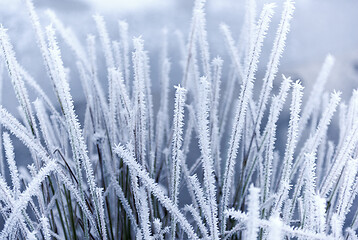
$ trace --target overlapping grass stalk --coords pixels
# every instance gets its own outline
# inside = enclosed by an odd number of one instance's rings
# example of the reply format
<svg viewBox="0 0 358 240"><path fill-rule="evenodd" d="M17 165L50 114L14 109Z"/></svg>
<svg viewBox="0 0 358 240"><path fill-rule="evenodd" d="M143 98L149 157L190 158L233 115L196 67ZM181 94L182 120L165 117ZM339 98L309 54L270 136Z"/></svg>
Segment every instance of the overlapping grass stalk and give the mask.
<svg viewBox="0 0 358 240"><path fill-rule="evenodd" d="M98 33L89 35L84 43L50 11L45 12L53 24L46 27L41 24L31 0L25 0L46 72L54 93L44 91L31 76L32 69L24 69L18 61L6 28L0 26L1 74L6 67L9 77L0 74L0 86L6 81L11 81L18 102L21 119L17 119L0 105L1 142L0 181L1 239L249 239L357 239L358 209L353 205L358 189L357 161L358 127L357 116L358 92L354 91L349 103L342 103L339 91L326 95L324 89L334 65L334 57L328 54L306 103L302 101L304 89L300 81L279 74L279 68L294 11L294 1L284 1L279 26L270 26L276 7L274 3L258 7L255 0L246 0L246 12L239 40L236 44L229 27L223 23L219 26L228 54L212 58L216 46L209 46L204 0L195 1L192 19L185 46L182 32L176 31L181 59L173 59L167 54L174 43L168 40L170 30L163 30L162 51L158 60L161 68L159 74L161 87L152 86L149 56L142 37L131 37L131 27L124 21L118 21L119 39L112 39L103 16L95 15L93 21ZM76 66L86 101L84 121L79 122L71 95L67 65ZM263 79L257 77L260 56L268 30L277 27L276 34ZM29 149L32 164L23 166L12 143L16 137ZM73 63L64 63L57 40L60 36L74 55ZM171 73L176 61L181 62L181 82L174 83ZM287 128L286 145L282 147L275 142L283 128ZM97 53L104 54L105 70L97 67ZM339 139L332 138L328 129L339 126ZM279 121L284 112L289 112L289 121ZM339 122L332 126L332 120L338 110ZM152 87L160 90L160 96L152 96ZM159 108L154 106L153 97L159 97ZM100 79L100 72L105 72L108 80ZM29 97L29 91L35 92L36 100ZM50 102L52 93L59 102ZM274 87L274 81L281 87L277 91ZM259 94L254 95L256 83ZM103 91L105 82L109 91Z"/></svg>

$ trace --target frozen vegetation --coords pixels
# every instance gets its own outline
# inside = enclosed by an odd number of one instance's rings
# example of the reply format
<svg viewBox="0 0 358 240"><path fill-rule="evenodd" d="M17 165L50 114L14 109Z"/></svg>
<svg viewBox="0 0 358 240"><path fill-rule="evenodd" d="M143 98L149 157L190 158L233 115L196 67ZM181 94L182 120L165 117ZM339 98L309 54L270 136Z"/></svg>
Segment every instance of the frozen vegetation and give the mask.
<svg viewBox="0 0 358 240"><path fill-rule="evenodd" d="M53 85L53 92L45 91L31 75L31 69L25 69L17 59L13 47L19 39L10 39L5 26L0 26L0 83L11 81L18 103L19 120L0 105L1 142L0 169L0 239L249 239L305 239L357 239L358 209L354 203L358 190L358 91L354 90L348 103L341 101L341 92L327 93L324 89L336 59L328 54L307 97L303 100L303 87L300 81L281 74L279 68L295 7L293 0L287 0L278 8L274 3L256 7L256 0L246 0L245 19L237 42L228 25L222 23L219 31L227 56L213 58L206 29L205 0L195 0L190 27L186 32L175 31L177 42L167 41L168 29L157 42L162 50L158 58L160 86L153 86L149 57L143 37L133 37L126 21L117 21L119 39L111 39L103 16L96 14L90 24L96 24L97 35L88 35L84 42L51 11L46 12L52 23L43 27L31 0L24 1L44 64L43 76ZM84 119L80 124L69 86L70 71L63 60L57 38L62 40L72 52L71 64L78 77L70 81L80 81L86 99ZM13 143L14 139L19 139L28 150L31 164L24 166ZM261 51L264 43L272 48L266 64L259 64ZM168 52L172 47L176 49L180 64L173 64ZM171 73L177 66L181 81L173 84ZM105 57L105 69L99 69L98 58L99 53ZM272 42L264 42L268 31L276 32ZM281 16L278 24L270 24L274 14ZM333 127L339 135L333 137L329 132ZM260 65L264 74L257 78ZM153 89L160 89L160 95L152 93ZM106 72L106 82L103 77L99 72ZM276 143L279 138L286 144ZM54 95L58 102L52 101Z"/></svg>

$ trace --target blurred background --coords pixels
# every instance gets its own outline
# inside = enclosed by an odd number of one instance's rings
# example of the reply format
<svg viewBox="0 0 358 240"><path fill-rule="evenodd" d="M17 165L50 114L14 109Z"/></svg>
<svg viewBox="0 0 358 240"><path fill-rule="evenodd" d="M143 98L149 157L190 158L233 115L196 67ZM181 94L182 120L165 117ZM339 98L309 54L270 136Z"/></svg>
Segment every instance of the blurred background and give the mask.
<svg viewBox="0 0 358 240"><path fill-rule="evenodd" d="M325 57L329 53L336 57L336 62L326 87L328 93L334 89L342 91L344 101L348 100L353 89L358 87L358 0L339 1L335 0L297 0L296 7L291 27L291 31L288 36L286 49L281 60L281 66L275 83L279 85L281 73L296 79L300 79L305 87L306 98L318 74ZM51 23L44 12L48 9L52 9L58 17L67 27L71 27L84 45L87 34L97 35L93 15L98 13L104 16L111 40L119 39L118 20L126 20L129 25L130 37L141 36L145 41L145 47L149 52L153 95L158 96L159 88L159 58L162 45L162 31L164 27L168 29L169 53L172 62L171 79L172 85L179 83L182 77L178 48L178 43L174 31L181 30L186 41L191 19L193 0L72 0L33 0L43 28ZM51 83L46 74L40 51L36 44L36 38L23 2L19 0L0 0L0 23L7 29L14 46L18 60L45 90L52 93ZM206 6L207 28L209 39L211 57L220 56L224 59L224 74L223 85L226 85L225 80L230 62L225 48L224 39L219 30L219 25L223 22L229 25L237 41L243 23L245 0L208 0ZM74 55L58 35L65 66L70 69L70 80L71 92L75 101L76 111L82 119L85 105L84 97L74 59ZM264 72L282 10L283 0L258 0L258 14L264 3L273 2L277 4L275 12L263 50L257 75L256 85L260 86L259 82ZM5 78L2 96L4 106L17 116L16 106L18 105L7 74L3 73ZM97 38L98 69L104 90L108 88L103 55ZM278 145L284 144L286 138L284 137L278 139ZM53 101L56 102L54 94L49 94ZM22 152L18 150L17 155L21 156ZM35 100L36 96L31 96L31 100ZM156 97L153 102L159 101Z"/></svg>
<svg viewBox="0 0 358 240"><path fill-rule="evenodd" d="M326 54L330 53L336 57L336 62L326 90L336 89L343 91L343 98L348 99L353 88L357 87L358 67L358 1L354 0L339 1L335 0L298 0L296 4L296 9L292 23L291 31L288 36L287 46L281 61L280 72L291 75L295 78L300 78L308 91L311 84L315 79ZM127 20L129 24L129 31L131 36L142 36L145 41L145 47L150 53L152 75L158 71L156 59L160 51L162 30L165 26L169 31L169 45L173 68L179 68L176 51L177 43L173 32L178 29L182 31L185 39L187 39L187 33L190 23L193 0L81 0L34 0L34 4L41 20L42 26L50 24L48 17L43 13L47 9L52 9L65 25L72 28L83 43L88 33L97 34L92 16L97 13L103 15L106 21L110 36L113 40L119 37L117 20L122 19ZM0 0L0 22L8 31L15 48L19 61L36 79L43 86L50 85L45 74L39 49L36 46L35 36L23 2L19 0ZM230 26L234 36L238 36L242 25L244 14L244 0L208 0L206 8L207 16L207 24L211 55L213 57L219 55L225 59L225 48L223 38L219 30L219 24L224 22ZM273 2L277 4L274 18L270 28L261 59L261 65L265 67L281 12L283 0L258 0L258 13L264 3ZM70 68L72 72L77 72L72 60L73 56L66 45L62 44L62 51L65 65ZM80 100L84 97L77 90L80 86L79 81L72 81L71 84L76 100ZM3 99L13 99L12 91L5 91ZM5 88L9 86L9 81L5 81ZM99 58L103 57L102 52L98 52ZM155 86L155 76L151 76ZM174 83L177 76L172 76ZM60 44L62 39L59 37Z"/></svg>

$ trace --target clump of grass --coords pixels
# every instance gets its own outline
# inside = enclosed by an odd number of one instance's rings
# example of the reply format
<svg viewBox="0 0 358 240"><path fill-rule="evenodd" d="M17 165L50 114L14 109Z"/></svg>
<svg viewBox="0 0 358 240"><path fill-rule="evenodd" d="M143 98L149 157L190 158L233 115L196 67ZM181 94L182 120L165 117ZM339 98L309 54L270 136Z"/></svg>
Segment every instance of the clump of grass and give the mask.
<svg viewBox="0 0 358 240"><path fill-rule="evenodd" d="M164 33L160 66L161 91L158 112L154 111L148 52L141 37L134 37L131 45L128 23L119 21L120 39L111 41L103 17L97 14L94 18L105 60L108 79L108 91L103 91L98 74L95 35L88 35L86 43L81 43L73 32L62 24L52 11L47 12L53 24L44 28L40 23L31 0L25 0L46 70L58 102L54 103L18 61L5 28L0 27L1 69L6 65L19 105L21 122L0 105L0 122L5 161L1 154L0 197L1 216L4 223L0 233L0 239L267 239L356 239L358 209L351 206L358 191L357 160L358 128L357 118L358 94L355 90L348 104L341 102L340 93L324 94L324 87L334 63L334 57L328 54L307 101L302 102L304 88L299 80L293 82L289 76L278 77L279 67L294 10L294 1L285 1L264 78L256 79L260 54L275 10L275 4L265 4L260 14L256 14L255 0L247 0L246 15L239 43L235 43L228 25L221 24L220 29L227 48L230 63L224 63L221 57L212 58L206 29L205 0L196 0L186 46L181 45L183 69L180 83L174 89L170 85L171 60L168 54L167 29ZM72 50L86 99L86 110L83 123L79 123L70 92L68 76L57 41L58 33ZM280 127L279 117L291 97L286 145L283 149L275 145ZM12 142L13 137L19 138L29 150L34 163L26 167L19 166ZM333 117L339 107L339 133L337 145L327 132ZM170 92L175 90L174 113L170 113ZM201 155L194 160L191 146L198 146ZM28 95L29 88L39 97L32 103ZM273 81L280 82L278 94L273 94ZM253 95L254 84L261 86L259 97ZM224 64L230 65L230 74L223 74ZM179 42L183 42L181 32L176 32ZM5 175L9 169L10 181L6 182ZM352 211L354 218L347 216Z"/></svg>

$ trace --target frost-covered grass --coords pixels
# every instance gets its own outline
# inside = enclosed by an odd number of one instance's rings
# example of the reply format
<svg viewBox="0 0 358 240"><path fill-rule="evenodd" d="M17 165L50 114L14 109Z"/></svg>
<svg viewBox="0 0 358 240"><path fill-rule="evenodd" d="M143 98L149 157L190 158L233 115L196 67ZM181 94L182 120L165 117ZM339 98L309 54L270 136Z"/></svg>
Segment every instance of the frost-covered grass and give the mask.
<svg viewBox="0 0 358 240"><path fill-rule="evenodd" d="M0 239L248 239L357 239L357 207L352 206L358 190L358 165L357 154L358 132L358 92L354 91L349 103L341 102L340 92L325 93L324 88L334 63L334 56L327 55L307 100L302 103L303 87L300 81L279 74L279 67L294 10L294 1L285 1L274 41L263 79L256 79L261 50L275 10L275 4L266 4L259 10L254 0L246 0L246 14L239 41L235 41L228 26L221 23L220 28L230 62L225 62L219 57L212 58L209 48L203 0L196 0L186 44L182 38L184 34L177 32L182 71L180 84L172 87L169 75L172 66L165 34L161 40L160 73L160 106L154 107L148 54L141 37L131 38L128 24L124 21L118 23L120 39L112 41L109 36L104 19L100 14L93 17L99 36L88 35L86 43L80 42L72 31L61 23L53 12L47 12L52 24L46 27L41 25L31 0L26 0L26 5L43 59L48 78L52 84L57 103L50 102L49 93L43 90L17 60L6 29L0 26L1 68L8 69L9 77L1 78L1 82L11 80L19 105L20 121L0 106L1 139L0 184L0 208L3 225L0 234ZM82 124L78 120L68 83L69 73L62 59L57 37L61 37L72 51L86 100L86 112ZM30 150L32 165L20 166L11 138L18 138ZM107 69L97 69L96 40L100 42ZM339 136L331 140L328 131L334 114L338 115ZM276 139L283 123L287 129L286 146L276 146ZM106 71L108 78L108 91L103 90L98 71ZM287 122L279 121L281 113L289 106L289 118ZM34 101L29 98L29 91L35 92L38 98ZM255 83L258 87L259 95L253 95ZM224 64L228 65L229 73L223 73ZM200 156L195 159L195 149L200 150ZM279 89L273 89L274 81L280 85ZM174 101L170 101L171 92L175 91Z"/></svg>

